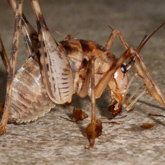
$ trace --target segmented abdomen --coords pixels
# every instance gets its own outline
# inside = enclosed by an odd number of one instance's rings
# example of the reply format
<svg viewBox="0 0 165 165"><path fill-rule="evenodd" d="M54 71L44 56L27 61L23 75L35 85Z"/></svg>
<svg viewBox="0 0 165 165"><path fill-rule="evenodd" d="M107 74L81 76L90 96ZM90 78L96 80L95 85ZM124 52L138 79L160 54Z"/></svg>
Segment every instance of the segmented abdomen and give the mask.
<svg viewBox="0 0 165 165"><path fill-rule="evenodd" d="M55 105L49 98L43 85L42 79L38 62L36 62L33 58L29 58L26 62L17 72L14 79L12 91L11 112L9 120L11 122L22 123L26 123L31 121L35 121L35 120L51 110L51 108L55 107Z"/></svg>

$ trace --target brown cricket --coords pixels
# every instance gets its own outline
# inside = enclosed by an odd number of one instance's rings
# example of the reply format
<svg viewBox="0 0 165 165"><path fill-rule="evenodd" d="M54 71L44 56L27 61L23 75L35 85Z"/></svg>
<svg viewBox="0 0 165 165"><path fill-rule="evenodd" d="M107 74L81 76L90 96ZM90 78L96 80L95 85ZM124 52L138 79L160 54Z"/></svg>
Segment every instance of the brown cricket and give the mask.
<svg viewBox="0 0 165 165"><path fill-rule="evenodd" d="M56 41L51 34L45 22L38 0L31 0L31 4L35 15L38 29L37 33L26 18L24 14L22 14L23 0L7 0L15 14L15 27L13 39L13 44L11 56L8 60L1 37L0 38L0 53L8 75L6 90L5 101L1 110L3 114L0 124L0 134L6 133L6 127L8 122L22 123L26 123L37 120L39 117L43 116L58 104L64 104L72 101L72 97L75 93L82 98L88 95L91 99L91 120L86 129L86 133L90 143L87 148L93 147L95 143L95 138L101 135L102 131L102 122L98 119L96 119L96 109L95 105L96 99L101 96L106 87L108 87L111 98L111 103L109 109L113 116L118 115L122 109L122 105L127 106L126 110L130 110L136 102L143 94L147 93L152 96L165 107L165 100L161 92L150 75L139 54L141 50L150 37L160 28L165 25L165 22L160 26L148 37L145 36L137 49L128 46L119 30L113 29L110 27L112 31L106 45L102 46L90 40L76 39L69 35L65 38L65 40L58 43ZM15 74L15 69L18 50L20 31L23 34L27 51L29 58ZM130 104L130 102L137 92L136 91L123 103L129 88L133 80L136 76L141 78L143 83L144 91L139 95ZM111 47L118 36L125 50L125 51L120 58L116 58L110 51ZM129 82L128 79L128 70L134 66L137 72ZM82 112L75 121L81 119Z"/></svg>

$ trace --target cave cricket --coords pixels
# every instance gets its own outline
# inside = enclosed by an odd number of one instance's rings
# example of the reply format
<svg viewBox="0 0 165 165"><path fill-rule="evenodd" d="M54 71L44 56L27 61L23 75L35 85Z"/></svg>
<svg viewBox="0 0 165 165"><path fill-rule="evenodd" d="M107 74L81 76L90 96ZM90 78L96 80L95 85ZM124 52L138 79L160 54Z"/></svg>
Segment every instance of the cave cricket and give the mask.
<svg viewBox="0 0 165 165"><path fill-rule="evenodd" d="M112 31L105 46L101 46L93 41L81 39L76 39L69 34L63 41L57 43L51 34L44 19L38 0L30 0L37 23L38 32L36 32L22 12L23 4L23 0L7 0L15 14L15 28L13 38L13 44L10 59L7 55L1 38L0 36L0 53L8 75L7 80L5 100L1 110L3 114L0 124L0 134L6 133L6 127L8 122L22 123L26 123L37 120L39 117L43 116L58 104L64 104L72 101L72 97L75 93L82 98L88 95L91 100L91 121L86 128L86 133L90 144L85 148L90 148L94 146L96 137L100 136L102 132L102 121L96 118L96 99L101 96L106 87L108 87L111 98L111 102L109 110L114 117L120 113L122 109L122 104L129 111L141 96L147 93L153 97L165 107L165 100L161 92L150 75L146 67L139 54L145 44L152 35L165 24L164 23L154 30L152 34L143 38L137 49L130 47L125 40L119 30L113 29L111 26ZM23 34L28 56L29 58L17 72L15 70L18 51L20 32ZM139 88L144 88L144 91L139 94L130 104L130 102L140 89L137 90L125 101L129 88L135 77L139 77L142 81L143 85ZM109 51L118 36L125 50L121 57L117 58ZM74 119L77 121L87 117L82 110L79 109L78 112L74 111L75 117L78 113L78 119ZM128 74L133 65L136 71L130 81L128 81Z"/></svg>

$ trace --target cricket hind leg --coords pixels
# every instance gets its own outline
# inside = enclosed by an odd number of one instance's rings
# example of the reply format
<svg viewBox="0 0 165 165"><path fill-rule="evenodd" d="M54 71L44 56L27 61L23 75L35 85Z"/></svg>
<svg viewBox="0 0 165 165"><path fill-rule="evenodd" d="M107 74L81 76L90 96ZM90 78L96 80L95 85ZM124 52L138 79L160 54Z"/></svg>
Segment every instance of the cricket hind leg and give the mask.
<svg viewBox="0 0 165 165"><path fill-rule="evenodd" d="M22 15L22 28L21 26L22 35L23 35L26 48L26 49L28 56L28 57L32 57L36 59L37 60L39 59L36 57L36 53L38 56L39 49L39 45L38 34L34 28L32 26L27 19L23 13ZM7 0L13 11L15 14L16 8L16 0Z"/></svg>
<svg viewBox="0 0 165 165"><path fill-rule="evenodd" d="M9 67L10 63L9 65L9 60L5 50L4 45L0 34L0 54L5 67L7 74L9 71Z"/></svg>
<svg viewBox="0 0 165 165"><path fill-rule="evenodd" d="M5 67L6 72L9 73L9 60L5 50L4 45L0 34L0 54ZM3 113L3 104L0 103L0 115L4 114Z"/></svg>
<svg viewBox="0 0 165 165"><path fill-rule="evenodd" d="M12 89L13 81L15 73L16 62L18 51L19 40L21 24L22 12L23 4L23 0L19 0L18 2L17 0L17 5L15 15L15 25L13 39L13 43L11 56L9 60L9 71L7 79L6 93L5 98L4 108L2 118L0 122L0 134L2 134L6 132L6 128L8 121L10 112L11 100Z"/></svg>
<svg viewBox="0 0 165 165"><path fill-rule="evenodd" d="M63 104L70 101L74 92L73 76L72 69L71 69L69 61L63 46L54 39L47 26L43 15L41 9L40 5L38 0L32 0L31 3L36 19L38 30L39 38L40 50L39 48L40 56L40 68L43 82L45 86L47 93L49 97L52 101L53 102L57 104Z"/></svg>

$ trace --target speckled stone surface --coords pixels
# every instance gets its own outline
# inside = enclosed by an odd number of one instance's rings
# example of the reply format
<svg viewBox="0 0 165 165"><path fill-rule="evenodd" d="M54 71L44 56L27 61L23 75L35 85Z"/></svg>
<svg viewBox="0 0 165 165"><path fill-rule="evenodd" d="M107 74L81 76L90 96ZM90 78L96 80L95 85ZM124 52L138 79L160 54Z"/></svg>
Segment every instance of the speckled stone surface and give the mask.
<svg viewBox="0 0 165 165"><path fill-rule="evenodd" d="M58 106L44 117L35 122L23 125L19 125L9 124L7 128L7 133L0 137L0 164L95 164L120 164L118 165L141 164L145 165L149 164L156 165L165 164L165 118L161 117L149 117L147 113L153 113L165 115L165 109L150 96L143 97L136 103L134 111L128 113L124 110L120 116L128 115L124 118L111 120L120 123L120 125L107 124L103 124L103 134L96 140L96 144L94 148L90 150L84 149L88 144L87 138L83 136L85 127L90 121L90 117L78 124L76 124L60 118L60 116L69 117L72 112L72 106L83 108L90 116L90 102L89 98L82 99L76 96L74 96L73 105L69 107L64 105ZM120 30L124 36L129 45L136 48L145 34L150 33L158 26L165 21L165 12L164 8L165 4L164 0L156 0L145 1L141 0L135 1L128 0L124 1L120 0L116 1L108 0L104 0L100 1L96 0L82 1L70 0L72 1L62 0L58 1L54 0L41 0L41 6L49 28L55 38L59 41L64 39L56 33L56 30L65 35L70 34L74 34L80 31L82 32L76 37L93 40L104 46L111 31L106 25L109 25ZM151 74L162 91L165 96L165 28L163 26L152 38L146 45L142 51L141 54ZM0 30L8 55L11 51L11 44L13 29L13 14L6 1L0 1ZM97 114L98 118L105 118L110 116L107 110L110 99L106 90L103 95L97 102ZM2 62L0 59L0 103L4 98L6 77ZM21 38L20 48L17 66L19 68L26 58L26 51L23 44L23 39ZM24 10L25 14L35 27L34 17L30 6L29 1L25 1ZM124 50L118 40L113 47L112 52L119 56ZM139 126L144 123L155 123L154 127L148 129L144 129ZM136 90L137 81L132 85L132 89ZM108 119L102 119L102 121L108 121Z"/></svg>

